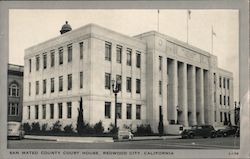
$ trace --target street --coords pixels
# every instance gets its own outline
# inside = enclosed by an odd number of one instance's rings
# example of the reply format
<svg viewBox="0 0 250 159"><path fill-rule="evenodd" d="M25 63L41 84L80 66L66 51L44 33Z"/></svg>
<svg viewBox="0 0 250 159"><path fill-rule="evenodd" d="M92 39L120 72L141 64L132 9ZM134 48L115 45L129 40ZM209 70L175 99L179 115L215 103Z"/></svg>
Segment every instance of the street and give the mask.
<svg viewBox="0 0 250 159"><path fill-rule="evenodd" d="M240 138L228 137L224 137L226 138L220 137L222 138L211 138L203 139L205 138L193 139L177 139L155 140L132 141L115 142L111 143L90 143L68 142L48 141L40 140L30 140L26 139L22 140L8 140L8 148L13 149L238 149L240 144Z"/></svg>

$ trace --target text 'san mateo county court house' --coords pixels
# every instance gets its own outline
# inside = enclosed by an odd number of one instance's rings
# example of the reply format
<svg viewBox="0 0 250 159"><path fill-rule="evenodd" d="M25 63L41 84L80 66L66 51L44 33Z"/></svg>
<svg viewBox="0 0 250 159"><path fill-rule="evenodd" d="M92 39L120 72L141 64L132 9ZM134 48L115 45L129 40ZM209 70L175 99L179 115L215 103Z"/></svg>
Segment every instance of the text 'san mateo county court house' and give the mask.
<svg viewBox="0 0 250 159"><path fill-rule="evenodd" d="M154 132L158 133L159 115L163 116L164 127L170 124L181 124L188 126L199 124L210 124L216 126L220 126L230 121L234 126L233 99L233 76L231 72L218 68L217 57L207 52L155 31L148 32L132 37L125 35L94 24L89 24L72 31L70 26L66 21L61 30L61 35L52 39L31 47L25 50L24 81L24 99L23 122L38 122L41 124L48 123L48 127L59 120L64 126L70 124L76 127L80 97L83 99L84 121L90 124L95 124L101 120L106 130L115 119L115 97L113 92L111 83L112 79L121 80L121 84L119 86L121 90L118 94L117 105L117 123L119 127L130 126L134 129L140 124L149 124Z"/></svg>

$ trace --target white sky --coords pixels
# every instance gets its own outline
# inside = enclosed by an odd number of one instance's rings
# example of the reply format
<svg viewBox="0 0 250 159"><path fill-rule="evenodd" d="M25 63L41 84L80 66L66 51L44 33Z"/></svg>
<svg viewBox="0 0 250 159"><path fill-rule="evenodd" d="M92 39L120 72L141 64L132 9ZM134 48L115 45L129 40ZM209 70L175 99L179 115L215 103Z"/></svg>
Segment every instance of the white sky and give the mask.
<svg viewBox="0 0 250 159"><path fill-rule="evenodd" d="M39 43L60 35L60 31L61 27L67 19L73 30L89 23L94 23L129 36L135 35L152 30L157 30L157 10L91 10L78 10L74 9L68 10L34 10L10 9L9 14L9 63L23 65L24 63L24 49L25 49ZM206 51L211 52L211 29L213 24L215 34L213 46L213 54L218 57L218 67L234 72L234 92L235 100L238 101L239 75L238 76L239 68L239 25L238 10L191 10L191 18L189 21L189 44L197 47ZM160 24L160 32L185 42L187 41L187 10L160 10L159 22Z"/></svg>

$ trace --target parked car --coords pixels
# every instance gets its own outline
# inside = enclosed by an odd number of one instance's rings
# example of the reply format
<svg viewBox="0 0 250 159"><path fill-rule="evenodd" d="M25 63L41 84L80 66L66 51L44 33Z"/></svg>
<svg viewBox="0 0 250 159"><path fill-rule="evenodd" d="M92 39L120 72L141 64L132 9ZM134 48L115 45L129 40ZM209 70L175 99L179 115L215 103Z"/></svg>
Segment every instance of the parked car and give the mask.
<svg viewBox="0 0 250 159"><path fill-rule="evenodd" d="M205 138L209 137L213 138L216 137L216 132L213 126L211 125L195 125L190 128L192 129L185 129L181 134L182 138L190 138L201 137Z"/></svg>
<svg viewBox="0 0 250 159"><path fill-rule="evenodd" d="M118 133L118 138L119 140L123 139L127 139L132 140L134 136L130 130L119 130Z"/></svg>
<svg viewBox="0 0 250 159"><path fill-rule="evenodd" d="M226 137L232 135L240 136L239 135L239 127L237 126L228 126L224 129L220 129L216 131L216 135L219 137L223 137L221 136Z"/></svg>
<svg viewBox="0 0 250 159"><path fill-rule="evenodd" d="M23 128L21 122L8 122L8 138L14 138L23 139L24 137L24 133Z"/></svg>

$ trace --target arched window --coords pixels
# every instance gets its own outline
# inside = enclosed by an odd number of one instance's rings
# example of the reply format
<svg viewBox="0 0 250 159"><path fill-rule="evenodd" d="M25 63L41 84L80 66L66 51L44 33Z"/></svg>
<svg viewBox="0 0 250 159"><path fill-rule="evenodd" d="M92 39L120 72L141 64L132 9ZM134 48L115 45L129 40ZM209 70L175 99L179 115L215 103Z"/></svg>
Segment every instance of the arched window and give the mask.
<svg viewBox="0 0 250 159"><path fill-rule="evenodd" d="M9 96L14 97L19 97L19 88L17 84L16 83L12 83L11 85L10 83L9 90Z"/></svg>

